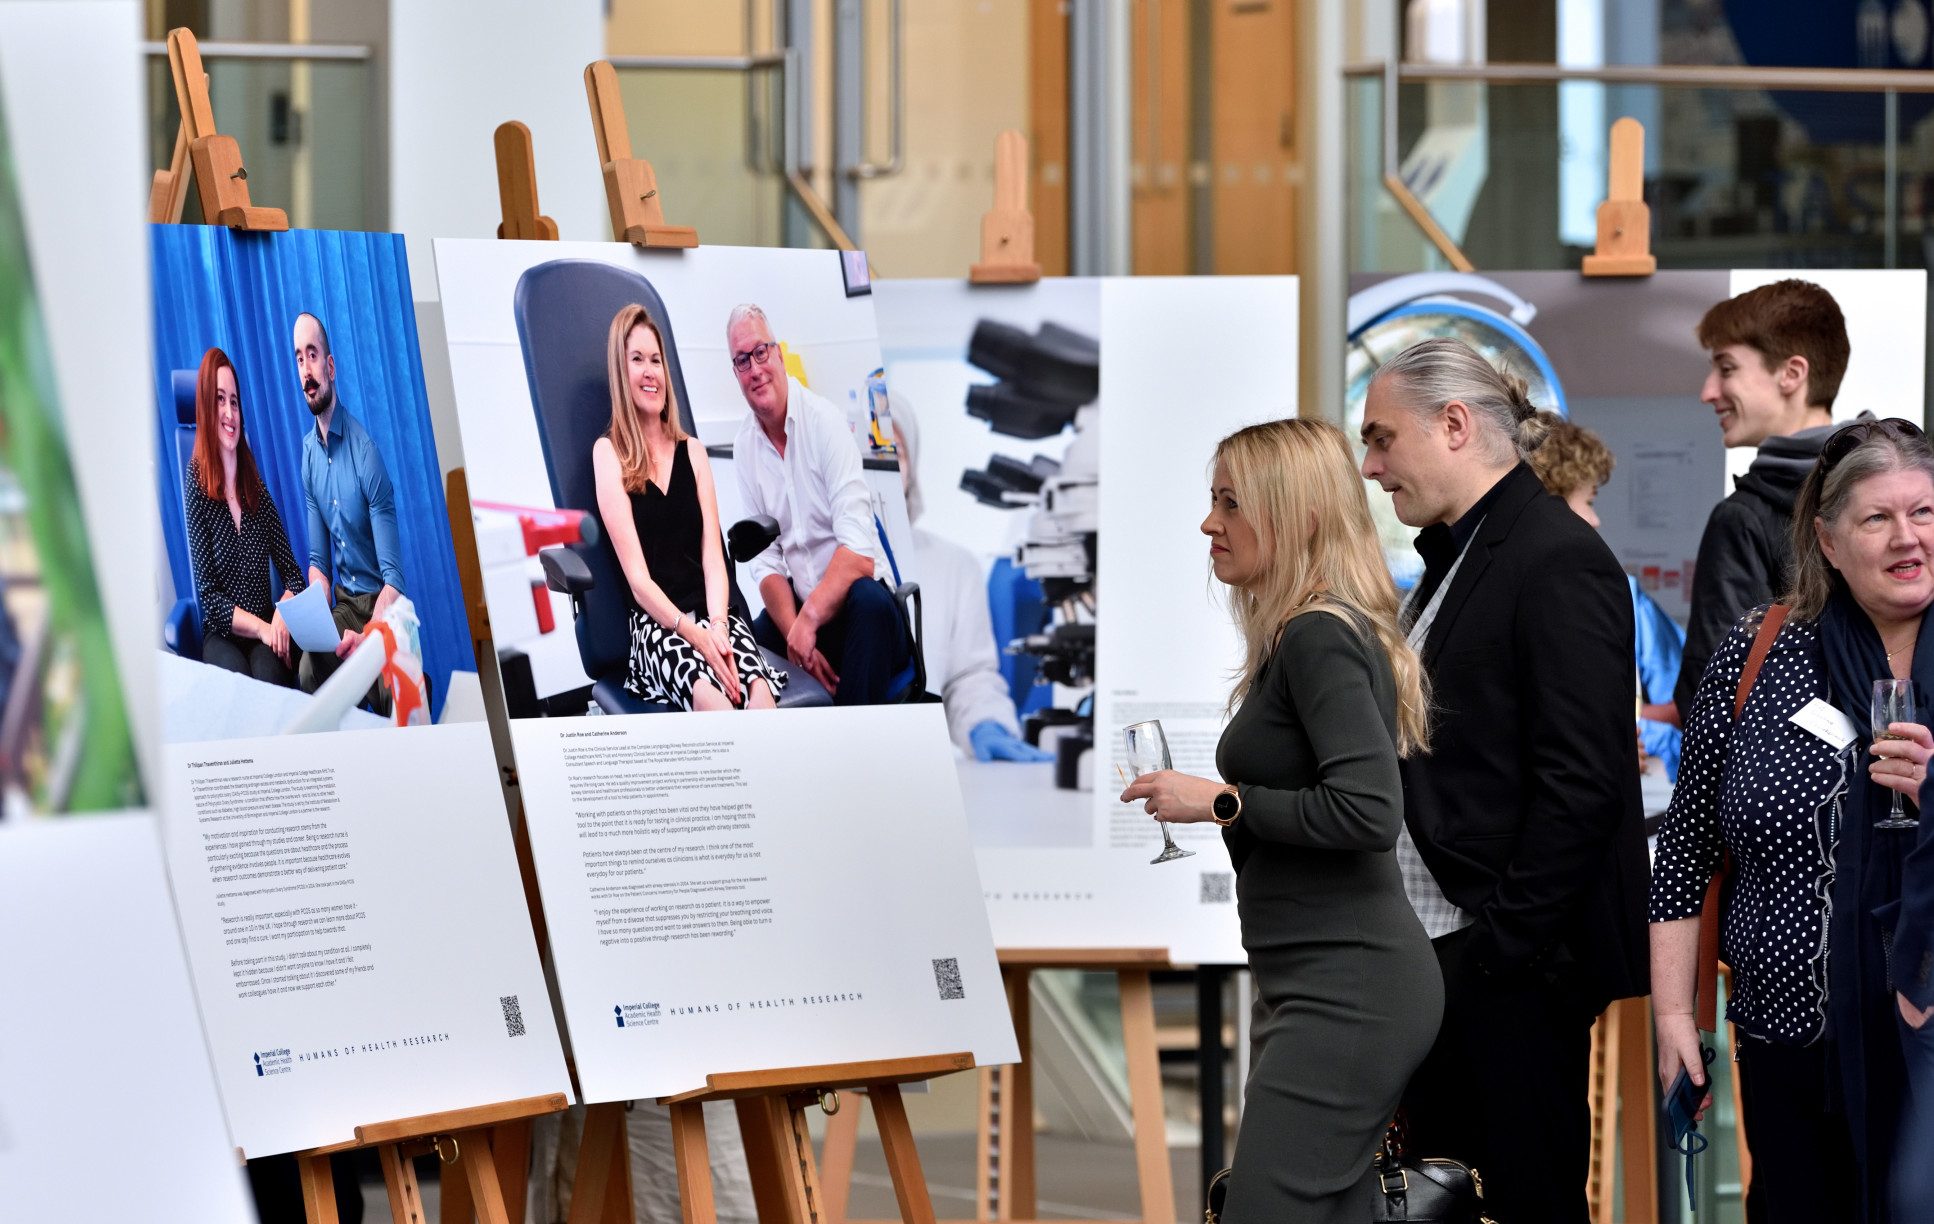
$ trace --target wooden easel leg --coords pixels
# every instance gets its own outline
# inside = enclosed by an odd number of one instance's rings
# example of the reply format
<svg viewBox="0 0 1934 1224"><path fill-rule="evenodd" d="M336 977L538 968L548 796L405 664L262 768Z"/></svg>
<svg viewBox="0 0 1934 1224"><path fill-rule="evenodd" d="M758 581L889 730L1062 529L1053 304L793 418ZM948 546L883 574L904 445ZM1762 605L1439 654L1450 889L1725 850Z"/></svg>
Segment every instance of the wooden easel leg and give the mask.
<svg viewBox="0 0 1934 1224"><path fill-rule="evenodd" d="M628 1131L629 1127L628 1117L620 1106L617 1115L617 1124L614 1146L615 1158L611 1161L604 1208L603 1224L634 1224L635 1212Z"/></svg>
<svg viewBox="0 0 1934 1224"><path fill-rule="evenodd" d="M763 1224L785 1224L804 1217L799 1201L798 1179L790 1130L782 1102L773 1097L749 1097L734 1102L739 1123L758 1220Z"/></svg>
<svg viewBox="0 0 1934 1224"><path fill-rule="evenodd" d="M378 1150L383 1172L393 1224L428 1224L413 1161L402 1157L399 1144L381 1144Z"/></svg>
<svg viewBox="0 0 1934 1224"><path fill-rule="evenodd" d="M339 1224L339 1219L331 1166L331 1158L327 1155L314 1156L298 1155L297 1159L306 1216L308 1224Z"/></svg>
<svg viewBox="0 0 1934 1224"><path fill-rule="evenodd" d="M674 1145L674 1155L680 1192L682 1224L716 1224L716 1213L709 1164L708 1148L702 1105L695 1102L679 1102L670 1106Z"/></svg>
<svg viewBox="0 0 1934 1224"><path fill-rule="evenodd" d="M1168 1154L1158 1052L1156 1048L1151 976L1147 969L1120 970L1120 999L1143 1224L1176 1224L1173 1186Z"/></svg>
<svg viewBox="0 0 1934 1224"><path fill-rule="evenodd" d="M775 1098L775 1105L779 1108L784 1128L791 1138L794 1163L799 1179L797 1185L800 1207L799 1224L811 1224L823 1218L823 1192L814 1154L806 1110L817 1103L816 1093L802 1097L789 1097L782 1102ZM855 1107L856 1103L850 1102L848 1107Z"/></svg>
<svg viewBox="0 0 1934 1224"><path fill-rule="evenodd" d="M449 1163L441 1163L441 1150L439 1145L439 1224L472 1224L477 1215L467 1173L464 1167L466 1154L459 1145L456 1159Z"/></svg>
<svg viewBox="0 0 1934 1224"><path fill-rule="evenodd" d="M843 1095L841 1108L827 1119L820 1173L825 1224L845 1224L850 1202L851 1182L856 1156L857 1139L860 1126L862 1096L856 1092Z"/></svg>
<svg viewBox="0 0 1934 1224"><path fill-rule="evenodd" d="M1002 970L1021 1062L996 1070L1000 1080L1000 1108L989 1156L991 1166L997 1173L996 1220L1031 1220L1037 1217L1034 1115L1032 1073L1030 969L1013 965Z"/></svg>
<svg viewBox="0 0 1934 1224"><path fill-rule="evenodd" d="M1591 1118L1590 1156L1587 1186L1587 1196L1592 1224L1613 1224L1612 1172L1615 1159L1617 1126L1621 1111L1618 1092L1621 1045L1620 1039L1622 1010L1614 1004L1599 1016L1592 1027L1588 1084Z"/></svg>
<svg viewBox="0 0 1934 1224"><path fill-rule="evenodd" d="M983 1066L976 1069L977 1093L977 1138L976 1153L975 1220L990 1221L997 1218L1001 1181L999 1164L1000 1144L998 1139L1003 1068ZM830 1133L827 1147L830 1155Z"/></svg>
<svg viewBox="0 0 1934 1224"><path fill-rule="evenodd" d="M889 1171L904 1224L934 1224L935 1217L898 1084L876 1086L869 1089Z"/></svg>
<svg viewBox="0 0 1934 1224"><path fill-rule="evenodd" d="M508 1217L488 1128L459 1132L456 1138L461 1150L461 1163L474 1208L477 1224L508 1224Z"/></svg>
<svg viewBox="0 0 1934 1224"><path fill-rule="evenodd" d="M1621 1000L1612 1005L1620 1012L1617 1090L1621 1101L1620 1149L1623 1161L1624 1224L1656 1224L1658 1217L1658 1185L1653 1026L1647 998Z"/></svg>
<svg viewBox="0 0 1934 1224"><path fill-rule="evenodd" d="M532 1124L529 1118L494 1126L491 1137L491 1144L504 1200L508 1224L524 1224L528 1205L528 1182Z"/></svg>
<svg viewBox="0 0 1934 1224"><path fill-rule="evenodd" d="M627 1162L629 1154L621 1150L623 1102L606 1102L589 1106L586 1111L571 1199L570 1224L604 1224L607 1197L611 1190L613 1162ZM454 1224L446 1217L444 1224Z"/></svg>

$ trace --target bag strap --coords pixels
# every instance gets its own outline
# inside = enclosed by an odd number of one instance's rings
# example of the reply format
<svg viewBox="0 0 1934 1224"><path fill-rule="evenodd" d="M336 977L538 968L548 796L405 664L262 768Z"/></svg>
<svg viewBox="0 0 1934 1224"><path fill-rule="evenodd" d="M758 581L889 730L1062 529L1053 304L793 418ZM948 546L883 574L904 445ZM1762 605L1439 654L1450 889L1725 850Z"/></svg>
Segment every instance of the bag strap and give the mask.
<svg viewBox="0 0 1934 1224"><path fill-rule="evenodd" d="M1752 688L1790 610L1789 605L1773 604L1767 609L1745 662L1735 694L1733 717L1735 723L1741 716Z"/></svg>
<svg viewBox="0 0 1934 1224"><path fill-rule="evenodd" d="M1703 903L1699 931L1698 969L1695 1023L1701 1031L1716 1032L1717 1014L1717 990L1721 897L1732 870L1731 854L1722 854L1720 867L1711 880ZM1733 719L1736 724L1743 713L1753 686L1790 610L1789 605L1775 604L1769 607L1760 625L1742 670L1733 705Z"/></svg>

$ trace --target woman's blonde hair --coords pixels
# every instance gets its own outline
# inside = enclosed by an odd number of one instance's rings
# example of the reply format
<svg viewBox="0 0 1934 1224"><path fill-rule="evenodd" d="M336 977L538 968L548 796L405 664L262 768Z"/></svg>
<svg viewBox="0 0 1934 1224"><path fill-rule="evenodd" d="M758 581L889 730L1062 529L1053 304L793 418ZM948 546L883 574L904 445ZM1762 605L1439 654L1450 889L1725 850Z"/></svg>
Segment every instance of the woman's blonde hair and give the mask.
<svg viewBox="0 0 1934 1224"><path fill-rule="evenodd" d="M623 487L629 492L644 492L649 478L649 457L639 416L630 398L626 356L629 337L638 328L648 329L658 343L664 362L664 404L659 417L675 443L683 443L689 436L682 428L670 378L670 354L660 330L643 305L629 304L616 313L608 337L608 372L611 401L611 423L606 433L613 446L621 468Z"/></svg>
<svg viewBox="0 0 1934 1224"><path fill-rule="evenodd" d="M1229 701L1232 708L1253 690L1289 619L1323 610L1339 614L1362 636L1376 639L1387 656L1396 681L1398 748L1400 757L1428 750L1428 684L1420 661L1398 626L1399 596L1384 561L1362 481L1346 438L1333 424L1299 417L1250 426L1221 440L1213 459L1224 467L1239 512L1256 531L1263 561L1260 577L1247 586L1229 588L1230 607L1245 640L1245 658Z"/></svg>

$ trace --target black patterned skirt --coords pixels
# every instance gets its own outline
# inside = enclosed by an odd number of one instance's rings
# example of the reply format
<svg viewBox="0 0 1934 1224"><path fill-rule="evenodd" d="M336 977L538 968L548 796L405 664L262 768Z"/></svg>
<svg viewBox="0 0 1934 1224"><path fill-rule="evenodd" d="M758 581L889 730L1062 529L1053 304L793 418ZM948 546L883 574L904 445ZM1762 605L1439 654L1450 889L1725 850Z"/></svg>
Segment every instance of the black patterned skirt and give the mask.
<svg viewBox="0 0 1934 1224"><path fill-rule="evenodd" d="M682 636L661 626L654 618L634 607L628 612L631 643L624 688L642 700L692 710L692 688L702 678L723 691L723 685L699 651ZM786 677L765 658L744 619L728 613L730 638L743 696L750 696L753 680L764 679L776 700L786 685ZM709 628L709 621L692 618L700 628Z"/></svg>

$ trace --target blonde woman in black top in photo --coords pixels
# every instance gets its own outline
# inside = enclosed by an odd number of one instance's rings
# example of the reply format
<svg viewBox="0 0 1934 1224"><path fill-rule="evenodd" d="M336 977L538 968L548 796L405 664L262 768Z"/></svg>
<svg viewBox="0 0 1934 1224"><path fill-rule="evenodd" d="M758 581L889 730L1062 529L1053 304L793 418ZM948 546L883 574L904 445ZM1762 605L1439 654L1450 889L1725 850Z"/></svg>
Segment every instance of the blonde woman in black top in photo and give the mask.
<svg viewBox="0 0 1934 1224"><path fill-rule="evenodd" d="M592 455L599 513L626 579L631 643L625 689L640 699L691 711L774 707L785 680L761 654L747 624L729 611L727 561L723 552L712 472L702 442L683 431L671 391L661 334L643 307L633 304L618 311L607 338L612 417L609 429L594 445Z"/></svg>
<svg viewBox="0 0 1934 1224"><path fill-rule="evenodd" d="M1398 627L1398 597L1381 555L1362 480L1343 434L1326 422L1293 418L1250 427L1222 440L1215 454L1209 517L1203 522L1215 577L1226 585L1245 648L1216 762L1227 783L1166 770L1141 776L1122 794L1162 821L1220 823L1236 869L1240 927L1260 997L1254 1008L1252 1067L1223 1218L1226 1224L1358 1224L1371 1218L1371 1161L1411 1074L1433 1045L1443 1005L1442 974L1423 928L1406 898L1394 850L1405 812L1398 758L1426 750L1426 689L1420 661Z"/></svg>
<svg viewBox="0 0 1934 1224"><path fill-rule="evenodd" d="M306 580L294 557L283 522L256 466L246 438L236 368L222 349L211 347L201 362L196 391L196 442L183 484L190 554L202 620L204 662L281 686L292 686L300 653L274 603L305 588ZM280 581L272 581L271 562Z"/></svg>

